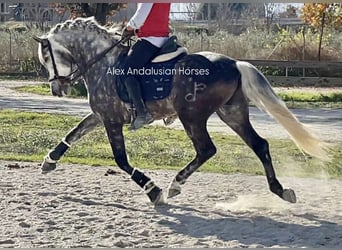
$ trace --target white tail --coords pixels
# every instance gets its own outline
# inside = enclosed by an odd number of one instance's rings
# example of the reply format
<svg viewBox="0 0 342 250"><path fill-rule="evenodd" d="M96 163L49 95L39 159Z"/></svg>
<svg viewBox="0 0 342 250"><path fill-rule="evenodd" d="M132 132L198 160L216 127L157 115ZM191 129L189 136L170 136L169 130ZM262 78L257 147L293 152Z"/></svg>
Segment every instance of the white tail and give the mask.
<svg viewBox="0 0 342 250"><path fill-rule="evenodd" d="M283 101L276 95L268 81L262 73L250 63L242 61L238 61L236 65L241 74L242 88L244 95L250 99L257 107L265 111L279 122L287 131L293 140L300 149L309 154L324 160L328 160L329 159L327 151L327 144L321 141L310 133L306 127L301 123L298 120L288 109Z"/></svg>

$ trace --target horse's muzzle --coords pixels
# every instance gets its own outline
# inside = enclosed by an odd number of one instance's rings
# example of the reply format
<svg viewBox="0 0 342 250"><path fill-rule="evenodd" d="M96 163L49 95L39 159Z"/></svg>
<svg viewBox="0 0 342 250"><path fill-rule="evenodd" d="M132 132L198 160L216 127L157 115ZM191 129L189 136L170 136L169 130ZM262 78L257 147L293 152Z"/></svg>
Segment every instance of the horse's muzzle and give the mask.
<svg viewBox="0 0 342 250"><path fill-rule="evenodd" d="M62 97L63 95L60 81L56 80L54 80L50 82L50 89L53 96L55 96Z"/></svg>

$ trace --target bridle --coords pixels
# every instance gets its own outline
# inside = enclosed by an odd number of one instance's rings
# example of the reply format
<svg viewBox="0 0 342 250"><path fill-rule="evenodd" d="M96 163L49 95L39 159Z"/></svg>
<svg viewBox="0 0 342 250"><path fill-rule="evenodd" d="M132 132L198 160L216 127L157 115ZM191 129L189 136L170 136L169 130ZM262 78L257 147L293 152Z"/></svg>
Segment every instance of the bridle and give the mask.
<svg viewBox="0 0 342 250"><path fill-rule="evenodd" d="M56 80L60 80L58 81L62 82L71 80L71 76L78 71L78 68L66 76L61 76L59 75L57 67L56 62L50 41L47 38L46 40L48 49L52 63L53 68L54 72L54 77L49 79L48 81L51 82Z"/></svg>
<svg viewBox="0 0 342 250"><path fill-rule="evenodd" d="M58 80L62 83L65 82L71 82L83 75L98 61L101 59L110 51L115 47L121 43L126 41L125 40L121 38L121 39L113 44L109 47L104 50L100 53L96 55L87 62L84 67L81 68L78 64L76 69L67 75L65 76L61 76L58 71L55 58L50 41L47 39L45 40L47 43L49 53L51 58L54 74L54 76L48 80L50 82Z"/></svg>

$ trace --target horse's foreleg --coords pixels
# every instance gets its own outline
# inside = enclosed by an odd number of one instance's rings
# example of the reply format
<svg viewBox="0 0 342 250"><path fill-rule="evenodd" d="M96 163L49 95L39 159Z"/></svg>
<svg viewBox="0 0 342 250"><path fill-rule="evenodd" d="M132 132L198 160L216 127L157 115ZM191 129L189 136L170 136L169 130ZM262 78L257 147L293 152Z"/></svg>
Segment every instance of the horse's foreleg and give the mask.
<svg viewBox="0 0 342 250"><path fill-rule="evenodd" d="M122 132L123 124L109 121L105 121L104 123L108 137L113 153L116 162L120 169L121 169L131 176L131 179L141 187L145 192L149 198L151 202L155 204L162 203L162 190L156 185L154 183L151 179L138 169L131 166L128 161L125 147L123 134Z"/></svg>
<svg viewBox="0 0 342 250"><path fill-rule="evenodd" d="M196 121L191 122L180 118L186 131L188 135L191 139L195 148L196 152L196 157L185 167L178 173L171 183L168 188L168 193L167 197L170 198L180 194L181 190L181 185L185 183L186 179L199 168L199 167L216 153L216 148L211 139L207 131L206 124L206 120Z"/></svg>
<svg viewBox="0 0 342 250"><path fill-rule="evenodd" d="M59 144L46 155L42 164L42 173L46 173L55 169L58 161L70 147L72 143L74 143L86 134L93 130L96 127L101 124L101 120L93 113L91 113L84 117L78 125L73 128Z"/></svg>

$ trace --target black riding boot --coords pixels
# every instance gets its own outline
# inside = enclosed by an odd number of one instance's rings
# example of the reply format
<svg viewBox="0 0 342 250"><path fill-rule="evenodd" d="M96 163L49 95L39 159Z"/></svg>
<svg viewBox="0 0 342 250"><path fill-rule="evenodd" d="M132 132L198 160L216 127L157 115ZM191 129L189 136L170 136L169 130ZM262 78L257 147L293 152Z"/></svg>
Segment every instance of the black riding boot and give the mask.
<svg viewBox="0 0 342 250"><path fill-rule="evenodd" d="M130 76L128 76L124 81L130 98L131 98L137 112L137 116L136 118L129 128L129 130L135 130L153 122L153 118L151 114L147 111L146 107L141 95L141 89L139 81L134 77Z"/></svg>

